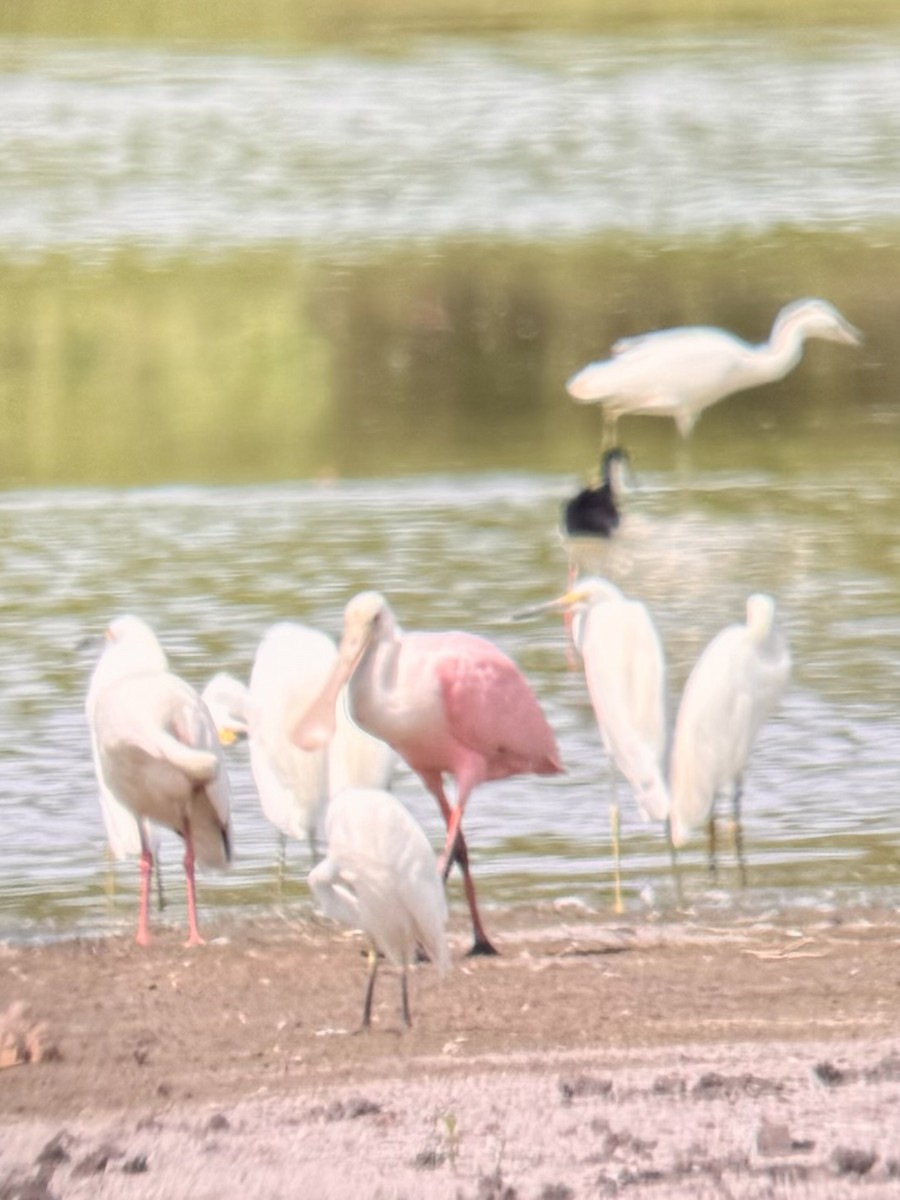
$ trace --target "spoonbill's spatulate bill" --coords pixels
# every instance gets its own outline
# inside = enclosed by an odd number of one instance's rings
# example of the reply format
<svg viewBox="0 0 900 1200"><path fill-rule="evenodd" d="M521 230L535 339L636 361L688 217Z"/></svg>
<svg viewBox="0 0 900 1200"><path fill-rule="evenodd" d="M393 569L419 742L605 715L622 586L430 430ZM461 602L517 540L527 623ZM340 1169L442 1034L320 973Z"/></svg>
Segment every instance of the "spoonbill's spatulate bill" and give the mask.
<svg viewBox="0 0 900 1200"><path fill-rule="evenodd" d="M461 822L470 793L481 783L524 773L555 774L562 770L555 738L528 683L515 664L490 641L465 632L403 633L383 595L366 591L353 598L345 609L344 630L335 671L316 703L294 729L294 736L302 746L320 745L333 735L335 699L347 680L352 716L362 727L391 745L416 773L438 801L448 829L442 860L445 876L455 858L462 868L474 935L473 953L495 953L479 917ZM450 805L444 790L443 773L452 774L456 784L456 805Z"/></svg>
<svg viewBox="0 0 900 1200"><path fill-rule="evenodd" d="M407 1027L411 1024L406 974L420 944L441 973L445 973L449 960L445 929L448 914L443 884L434 854L421 827L394 796L380 789L345 789L330 802L326 818L327 855L309 874L309 886L324 914L367 934L372 944L369 956L369 973L362 1020L363 1028L370 1025L379 951L401 971L401 1014Z"/></svg>
<svg viewBox="0 0 900 1200"><path fill-rule="evenodd" d="M184 839L190 945L202 943L196 916L194 863L213 868L226 868L231 858L230 791L217 732L208 710L192 687L166 669L166 659L151 629L137 617L125 616L113 620L107 631L107 645L92 675L86 707L91 730L101 797L110 797L136 820L141 844L141 896L137 941L143 945L149 943L148 902L153 855L147 832L147 821L170 827Z"/></svg>
<svg viewBox="0 0 900 1200"><path fill-rule="evenodd" d="M738 862L742 883L744 875L740 814L743 775L757 736L789 684L791 657L786 639L776 623L776 604L770 596L755 593L747 599L746 622L730 625L716 635L701 654L685 685L675 724L670 775L671 803L670 823L673 847L683 846L693 828L708 822L711 868L715 871L715 800L724 789L731 792L734 813Z"/></svg>
<svg viewBox="0 0 900 1200"><path fill-rule="evenodd" d="M813 298L794 301L778 313L768 342L753 345L722 329L704 326L675 328L622 339L614 345L612 358L589 364L569 379L565 388L577 402L602 404L608 424L614 427L619 416L637 414L672 417L681 435L687 437L703 410L730 394L784 378L801 360L805 339L818 338L853 345L861 344L861 335L828 301Z"/></svg>

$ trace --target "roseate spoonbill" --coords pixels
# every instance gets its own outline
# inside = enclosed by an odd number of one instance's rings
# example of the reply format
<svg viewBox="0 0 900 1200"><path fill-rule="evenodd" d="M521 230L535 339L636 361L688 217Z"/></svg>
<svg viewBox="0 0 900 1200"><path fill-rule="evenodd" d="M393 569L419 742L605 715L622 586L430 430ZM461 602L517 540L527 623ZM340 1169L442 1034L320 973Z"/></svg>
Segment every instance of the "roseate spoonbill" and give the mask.
<svg viewBox="0 0 900 1200"><path fill-rule="evenodd" d="M107 630L107 645L93 673L86 705L104 814L111 799L136 821L141 852L141 891L137 941L144 946L149 942L148 897L154 857L147 826L148 820L171 828L184 839L190 945L202 944L196 917L194 859L206 867L225 868L231 858L230 791L215 727L206 707L192 687L168 671L165 656L151 629L137 617L123 616L112 621ZM122 851L123 841L112 845Z"/></svg>
<svg viewBox="0 0 900 1200"><path fill-rule="evenodd" d="M384 596L368 590L351 599L345 608L343 634L333 675L317 701L295 727L294 736L301 746L322 745L334 732L335 697L347 681L352 716L362 727L391 745L436 797L448 829L441 868L445 879L455 858L460 864L473 926L474 944L470 953L496 954L480 921L461 822L469 795L478 784L523 773L554 774L562 770L555 738L533 693L515 664L487 639L465 632L402 633ZM452 774L456 784L456 805L451 807L444 790L443 773Z"/></svg>
<svg viewBox="0 0 900 1200"><path fill-rule="evenodd" d="M600 471L601 481L599 485L586 487L563 505L563 529L569 537L582 537L611 538L619 527L621 518L618 502L626 489L625 475L627 471L628 455L621 447L614 447L603 454Z"/></svg>
<svg viewBox="0 0 900 1200"><path fill-rule="evenodd" d="M449 961L446 937L447 906L437 860L421 827L395 797L382 789L346 789L330 801L326 816L327 856L310 872L308 885L326 916L366 933L370 939L369 972L361 1026L369 1028L379 951L400 969L402 1017L406 1026L411 1026L408 996L407 970L420 944L442 975Z"/></svg>
<svg viewBox="0 0 900 1200"><path fill-rule="evenodd" d="M745 882L740 813L743 775L757 735L787 687L792 666L788 643L776 623L776 604L769 595L753 594L746 601L746 622L731 625L720 631L702 652L685 685L675 725L670 774L671 805L670 825L673 848L683 846L692 828L708 821L711 871L715 872L715 800L719 791L731 789L735 825L736 847L741 883Z"/></svg>
<svg viewBox="0 0 900 1200"><path fill-rule="evenodd" d="M768 342L754 345L720 329L702 326L677 328L621 339L614 345L612 358L589 364L569 379L565 388L578 403L602 403L611 434L620 415L643 414L673 417L680 434L687 437L702 411L727 395L783 378L800 362L805 339L813 337L853 345L861 344L861 335L828 301L813 298L798 300L784 307L777 315Z"/></svg>
<svg viewBox="0 0 900 1200"><path fill-rule="evenodd" d="M565 595L518 616L552 608L573 613L571 636L581 655L589 694L603 745L609 759L611 792L610 815L614 860L615 912L624 912L621 895L619 839L620 819L616 791L616 767L626 777L644 820L666 821L669 811L669 793L663 774L666 741L665 662L659 635L644 603L624 597L618 588L605 579L588 577L580 579Z"/></svg>
<svg viewBox="0 0 900 1200"><path fill-rule="evenodd" d="M317 827L329 797L350 786L386 788L391 781L397 757L389 747L358 728L347 714L344 694L337 699L337 731L329 747L305 752L290 739L290 732L299 717L307 710L326 682L338 652L328 635L296 622L279 622L266 631L256 652L249 687L224 672L212 677L203 694L225 744L246 733L249 738L251 768L265 817L279 830L282 869L286 837L306 838L315 863Z"/></svg>

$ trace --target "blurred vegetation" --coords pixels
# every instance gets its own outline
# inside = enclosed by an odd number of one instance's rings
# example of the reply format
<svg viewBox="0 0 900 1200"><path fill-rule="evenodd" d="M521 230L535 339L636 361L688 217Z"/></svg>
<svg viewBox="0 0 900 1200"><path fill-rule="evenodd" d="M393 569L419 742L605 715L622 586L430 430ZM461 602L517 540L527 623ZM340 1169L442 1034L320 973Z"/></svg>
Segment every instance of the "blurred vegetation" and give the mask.
<svg viewBox="0 0 900 1200"><path fill-rule="evenodd" d="M188 4L181 0L92 0L88 4L63 0L5 0L0 8L0 34L60 37L178 40L282 46L342 42L395 42L398 34L443 33L494 34L538 30L624 32L638 29L645 34L650 23L663 27L684 23L715 26L738 23L749 26L802 28L895 23L900 15L894 0L711 0L555 0L551 5L537 0L363 0L253 0L216 0L215 4Z"/></svg>
<svg viewBox="0 0 900 1200"><path fill-rule="evenodd" d="M569 374L626 334L686 323L720 324L753 341L766 338L779 306L802 295L825 295L867 334L861 352L815 342L790 381L754 391L753 404L727 401L705 415L691 445L696 455L743 424L779 432L759 455L785 453L791 437L832 430L822 452L846 453L860 423L886 421L885 448L896 450L898 370L889 353L900 319L900 247L847 236L785 232L772 239L737 238L677 247L610 240L549 248L494 243L445 246L424 254L405 249L360 263L302 260L281 249L156 262L125 251L93 266L58 254L33 263L0 262L0 426L4 431L2 485L184 481L227 482L466 469L587 470L594 463L601 424L597 409L572 405L562 387ZM647 462L670 461L675 434L670 421L632 419L621 426Z"/></svg>

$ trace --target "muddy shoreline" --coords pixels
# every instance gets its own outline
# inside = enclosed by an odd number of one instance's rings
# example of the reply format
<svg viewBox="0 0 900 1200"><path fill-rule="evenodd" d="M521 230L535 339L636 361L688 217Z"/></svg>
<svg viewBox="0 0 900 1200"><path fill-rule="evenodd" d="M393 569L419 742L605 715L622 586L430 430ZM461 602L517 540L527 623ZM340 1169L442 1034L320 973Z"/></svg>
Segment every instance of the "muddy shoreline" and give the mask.
<svg viewBox="0 0 900 1200"><path fill-rule="evenodd" d="M468 960L465 914L452 916L453 967L444 982L424 963L411 976L412 1030L402 1030L396 976L386 967L380 976L372 1031L357 1033L366 967L362 939L308 915L208 924L208 945L187 951L180 928L164 928L146 950L125 936L0 949L0 1009L17 1002L40 1024L46 1058L0 1071L0 1200L78 1196L318 1196L551 1197L591 1195L794 1196L894 1195L900 1186L900 1147L894 1135L900 1103L900 924L891 910L681 917L677 920L620 919L579 907L546 905L490 914L501 956Z"/></svg>

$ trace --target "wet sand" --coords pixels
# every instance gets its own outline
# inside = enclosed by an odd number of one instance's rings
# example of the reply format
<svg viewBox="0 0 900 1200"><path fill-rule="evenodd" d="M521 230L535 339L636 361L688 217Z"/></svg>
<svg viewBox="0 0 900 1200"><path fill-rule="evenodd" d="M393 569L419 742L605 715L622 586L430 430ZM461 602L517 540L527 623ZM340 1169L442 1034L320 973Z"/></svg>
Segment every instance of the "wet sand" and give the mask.
<svg viewBox="0 0 900 1200"><path fill-rule="evenodd" d="M443 981L428 963L415 967L410 983L413 1029L401 1028L396 974L386 966L379 975L373 1029L358 1033L366 968L364 941L308 913L253 920L206 920L207 946L185 950L183 930L165 926L147 950L123 936L31 947L0 946L0 1009L23 1002L30 1021L45 1024L36 1060L0 1071L0 1200L48 1200L52 1197L411 1197L562 1200L580 1196L725 1197L872 1197L900 1195L900 921L887 909L756 915L736 909L667 919L617 918L573 904L490 913L490 929L503 953L494 959L469 959L465 915L452 916L453 967Z"/></svg>

